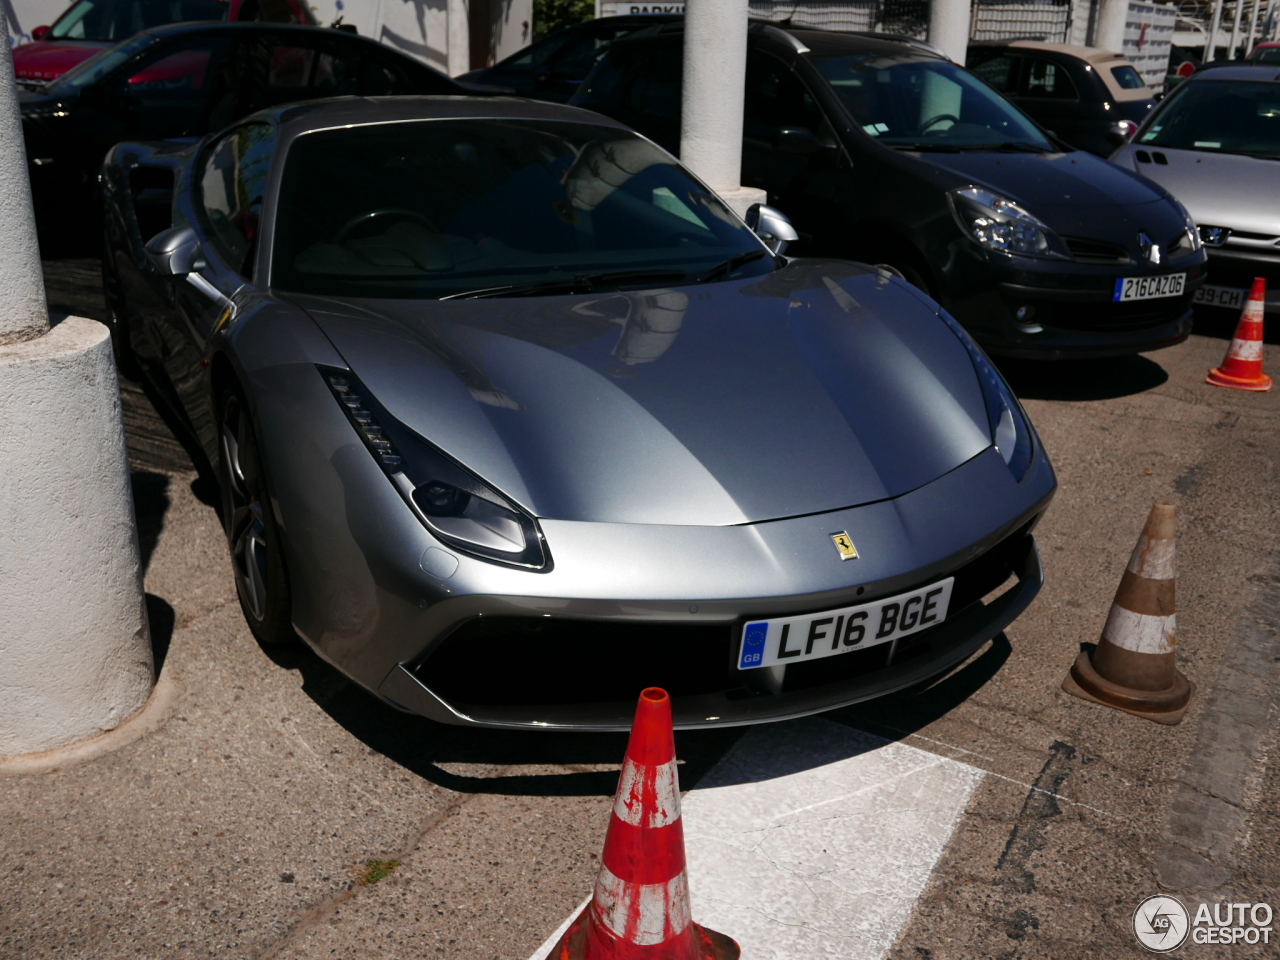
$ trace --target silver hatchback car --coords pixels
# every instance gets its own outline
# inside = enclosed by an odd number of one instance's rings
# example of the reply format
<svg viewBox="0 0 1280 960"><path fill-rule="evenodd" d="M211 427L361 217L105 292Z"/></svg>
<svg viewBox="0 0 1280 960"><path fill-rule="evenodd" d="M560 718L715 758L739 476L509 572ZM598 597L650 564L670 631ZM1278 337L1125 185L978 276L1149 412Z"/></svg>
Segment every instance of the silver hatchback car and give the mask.
<svg viewBox="0 0 1280 960"><path fill-rule="evenodd" d="M1219 67L1194 75L1157 107L1129 144L1112 154L1111 161L1160 183L1184 204L1197 225L1208 254L1208 282L1195 293L1194 302L1234 309L1242 307L1254 276L1267 279L1267 311L1280 311L1280 66Z"/></svg>

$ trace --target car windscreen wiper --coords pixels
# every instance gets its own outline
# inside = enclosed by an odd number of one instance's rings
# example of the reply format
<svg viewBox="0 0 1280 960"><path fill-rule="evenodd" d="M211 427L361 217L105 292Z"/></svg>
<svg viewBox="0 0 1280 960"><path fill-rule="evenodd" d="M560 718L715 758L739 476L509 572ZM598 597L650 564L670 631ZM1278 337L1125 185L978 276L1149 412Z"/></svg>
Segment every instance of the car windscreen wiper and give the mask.
<svg viewBox="0 0 1280 960"><path fill-rule="evenodd" d="M584 274L522 284L512 284L479 289L443 296L440 300L489 298L534 295L548 295L559 293L590 292L604 286L620 283L661 283L688 279L684 271L646 269L606 273Z"/></svg>
<svg viewBox="0 0 1280 960"><path fill-rule="evenodd" d="M895 143L885 144L899 150L958 153L963 152L1019 152L1040 153L1051 152L1053 148L1047 148L1038 144L1024 141L1006 141L995 143L962 144L926 141L916 141L914 142Z"/></svg>
<svg viewBox="0 0 1280 960"><path fill-rule="evenodd" d="M736 269L747 264L763 258L768 254L768 250L758 249L737 254L718 264L697 279L698 283L708 282L722 276L727 277Z"/></svg>

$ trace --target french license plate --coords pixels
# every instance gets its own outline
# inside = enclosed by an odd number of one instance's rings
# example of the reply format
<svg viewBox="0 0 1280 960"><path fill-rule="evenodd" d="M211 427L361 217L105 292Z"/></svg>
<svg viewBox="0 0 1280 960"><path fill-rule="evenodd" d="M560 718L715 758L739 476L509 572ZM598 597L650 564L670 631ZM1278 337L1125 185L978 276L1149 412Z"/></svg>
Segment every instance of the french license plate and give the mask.
<svg viewBox="0 0 1280 960"><path fill-rule="evenodd" d="M1197 289L1192 298L1192 303L1235 309L1242 308L1247 293L1245 289L1204 285Z"/></svg>
<svg viewBox="0 0 1280 960"><path fill-rule="evenodd" d="M937 624L947 616L954 578L947 579L916 590L870 603L799 616L755 621L744 624L738 668L744 670L807 661L865 649L887 643Z"/></svg>
<svg viewBox="0 0 1280 960"><path fill-rule="evenodd" d="M1162 298L1181 295L1185 288L1186 273L1159 276L1134 278L1120 278L1116 280L1113 298L1113 302L1122 302Z"/></svg>

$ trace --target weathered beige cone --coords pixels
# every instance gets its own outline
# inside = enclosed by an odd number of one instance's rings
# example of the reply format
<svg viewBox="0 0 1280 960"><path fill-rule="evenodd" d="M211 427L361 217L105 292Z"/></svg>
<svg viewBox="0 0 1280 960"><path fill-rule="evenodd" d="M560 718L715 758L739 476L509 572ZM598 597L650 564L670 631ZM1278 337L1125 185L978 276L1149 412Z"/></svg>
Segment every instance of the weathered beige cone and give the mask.
<svg viewBox="0 0 1280 960"><path fill-rule="evenodd" d="M1182 719L1195 687L1176 667L1175 558L1175 505L1158 501L1153 507L1121 581L1096 650L1091 654L1082 650L1062 685L1062 690L1075 696L1163 724L1178 724Z"/></svg>

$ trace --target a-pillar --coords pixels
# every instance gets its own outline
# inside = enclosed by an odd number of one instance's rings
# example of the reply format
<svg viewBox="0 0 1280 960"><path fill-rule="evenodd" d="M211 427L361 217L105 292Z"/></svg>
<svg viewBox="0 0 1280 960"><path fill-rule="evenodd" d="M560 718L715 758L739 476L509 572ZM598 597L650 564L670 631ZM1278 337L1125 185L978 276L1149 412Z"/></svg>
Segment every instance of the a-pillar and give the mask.
<svg viewBox="0 0 1280 960"><path fill-rule="evenodd" d="M1099 14L1098 25L1095 34L1095 46L1109 52L1123 53L1125 34L1128 16L1129 0L1105 0Z"/></svg>
<svg viewBox="0 0 1280 960"><path fill-rule="evenodd" d="M752 204L768 202L766 191L741 186L741 169L748 16L748 0L688 0L685 7L681 141L681 160L740 215L744 215Z"/></svg>
<svg viewBox="0 0 1280 960"><path fill-rule="evenodd" d="M153 675L116 372L108 330L96 321L70 317L49 325L11 54L8 42L0 42L0 759L51 750L113 729L146 704Z"/></svg>
<svg viewBox="0 0 1280 960"><path fill-rule="evenodd" d="M929 8L928 41L953 61L962 65L966 62L967 49L970 33L971 7L970 0L931 0Z"/></svg>

